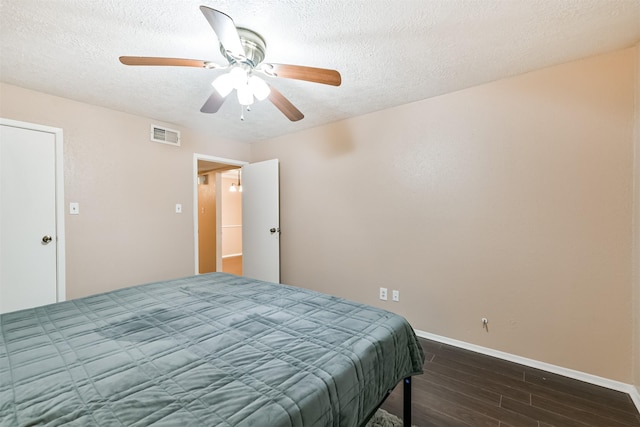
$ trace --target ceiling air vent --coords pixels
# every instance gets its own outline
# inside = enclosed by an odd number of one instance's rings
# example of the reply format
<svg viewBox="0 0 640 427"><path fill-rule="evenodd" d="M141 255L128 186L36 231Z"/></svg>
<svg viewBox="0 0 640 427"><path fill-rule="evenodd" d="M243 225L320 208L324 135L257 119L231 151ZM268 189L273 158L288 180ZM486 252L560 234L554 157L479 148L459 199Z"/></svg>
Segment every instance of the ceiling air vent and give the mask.
<svg viewBox="0 0 640 427"><path fill-rule="evenodd" d="M150 135L152 141L176 146L180 146L180 132L178 131L162 127L155 125L151 125L151 130Z"/></svg>

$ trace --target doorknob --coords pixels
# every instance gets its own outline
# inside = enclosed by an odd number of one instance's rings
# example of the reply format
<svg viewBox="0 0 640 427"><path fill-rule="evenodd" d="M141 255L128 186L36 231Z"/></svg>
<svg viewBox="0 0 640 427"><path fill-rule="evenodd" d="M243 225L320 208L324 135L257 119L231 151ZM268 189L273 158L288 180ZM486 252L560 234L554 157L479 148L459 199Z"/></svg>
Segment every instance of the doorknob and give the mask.
<svg viewBox="0 0 640 427"><path fill-rule="evenodd" d="M48 244L53 240L52 236L46 235L42 237L42 243L46 245L47 244Z"/></svg>
<svg viewBox="0 0 640 427"><path fill-rule="evenodd" d="M280 231L279 227L277 228L272 228L269 230L271 234L273 234L277 232L279 233Z"/></svg>

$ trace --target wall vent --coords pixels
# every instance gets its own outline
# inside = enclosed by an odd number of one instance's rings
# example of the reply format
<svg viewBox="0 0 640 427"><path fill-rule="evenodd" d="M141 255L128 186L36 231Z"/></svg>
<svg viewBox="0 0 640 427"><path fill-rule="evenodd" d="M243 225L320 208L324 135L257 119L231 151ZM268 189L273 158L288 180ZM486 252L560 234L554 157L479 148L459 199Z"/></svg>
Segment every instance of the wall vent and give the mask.
<svg viewBox="0 0 640 427"><path fill-rule="evenodd" d="M179 131L174 130L155 125L151 125L151 129L150 136L152 141L176 146L180 146L180 142L181 140Z"/></svg>

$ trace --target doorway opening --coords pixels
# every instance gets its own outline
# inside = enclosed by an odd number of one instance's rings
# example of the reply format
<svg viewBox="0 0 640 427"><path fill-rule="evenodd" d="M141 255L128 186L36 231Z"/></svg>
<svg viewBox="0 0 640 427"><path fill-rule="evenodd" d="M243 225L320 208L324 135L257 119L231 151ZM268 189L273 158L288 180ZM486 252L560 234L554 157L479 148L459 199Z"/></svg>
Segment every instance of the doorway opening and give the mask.
<svg viewBox="0 0 640 427"><path fill-rule="evenodd" d="M194 154L194 213L195 243L195 273L200 274L218 271L242 275L242 192L238 191L241 183L241 167L245 162Z"/></svg>

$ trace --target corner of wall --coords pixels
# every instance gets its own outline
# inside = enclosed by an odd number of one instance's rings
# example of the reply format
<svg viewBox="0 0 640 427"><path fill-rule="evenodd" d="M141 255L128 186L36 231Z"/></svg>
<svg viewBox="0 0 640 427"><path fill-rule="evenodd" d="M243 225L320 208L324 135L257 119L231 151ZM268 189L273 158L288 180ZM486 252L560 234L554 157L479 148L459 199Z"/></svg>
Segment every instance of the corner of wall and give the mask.
<svg viewBox="0 0 640 427"><path fill-rule="evenodd" d="M640 41L636 45L635 78L635 101L634 142L633 193L633 222L632 226L633 238L633 273L632 277L633 283L633 352L632 357L634 369L633 376L638 398L640 398Z"/></svg>

